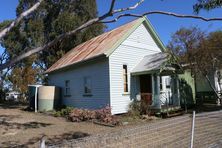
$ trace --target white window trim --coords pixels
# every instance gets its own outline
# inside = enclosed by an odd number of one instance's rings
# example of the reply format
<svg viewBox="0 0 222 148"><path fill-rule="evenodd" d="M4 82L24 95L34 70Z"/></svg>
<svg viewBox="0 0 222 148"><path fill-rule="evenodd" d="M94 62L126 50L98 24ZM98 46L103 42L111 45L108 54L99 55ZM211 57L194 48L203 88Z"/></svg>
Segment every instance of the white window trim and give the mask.
<svg viewBox="0 0 222 148"><path fill-rule="evenodd" d="M129 79L130 75L129 74L129 69L128 71L129 67L128 69L128 64L124 63L122 65L122 79L123 93L121 94L125 95L129 95L130 94L129 85ZM126 73L127 79L127 90L125 93L124 89L124 84L125 86L124 82L125 83L123 75L123 68L124 64L126 66L127 74Z"/></svg>

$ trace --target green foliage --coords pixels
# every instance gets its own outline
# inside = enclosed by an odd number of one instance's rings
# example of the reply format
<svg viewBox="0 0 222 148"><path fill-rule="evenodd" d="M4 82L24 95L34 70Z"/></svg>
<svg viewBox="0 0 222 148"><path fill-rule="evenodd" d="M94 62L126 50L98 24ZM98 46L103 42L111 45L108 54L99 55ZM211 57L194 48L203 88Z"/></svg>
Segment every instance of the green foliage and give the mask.
<svg viewBox="0 0 222 148"><path fill-rule="evenodd" d="M209 11L209 10L217 8L221 8L222 6L222 0L198 0L198 1L193 7L194 12L198 14L202 8L203 9Z"/></svg>
<svg viewBox="0 0 222 148"><path fill-rule="evenodd" d="M141 115L141 102L136 100L134 100L134 101L130 103L129 108L129 112L130 116L135 117L140 117Z"/></svg>
<svg viewBox="0 0 222 148"><path fill-rule="evenodd" d="M54 39L59 35L70 31L76 28L88 20L93 18L97 16L97 8L95 0L80 0L82 1L76 0L56 0L58 1L50 0L45 0L40 7L36 11L26 18L24 22L22 22L20 26L20 30L24 33L27 38L28 42L27 48L41 46L48 42L52 41ZM38 54L38 58L36 62L37 64L44 63L44 68L46 69L50 66L68 51L72 48L83 42L92 38L103 32L104 26L100 24L97 24L86 29L68 38L66 38L59 42L47 51L44 51ZM17 8L17 15L26 10L36 2L35 0L28 1L26 0L21 0Z"/></svg>
<svg viewBox="0 0 222 148"><path fill-rule="evenodd" d="M47 43L53 40L58 36L65 33L70 31L78 27L82 24L90 19L97 17L97 8L95 0L44 0L38 9L28 16L24 18L22 22L15 27L2 39L1 44L6 49L9 56L9 60L14 58L20 54L27 51L29 49L38 47L43 46ZM12 73L10 75L10 79L12 83L17 82L21 80L19 76L15 77L12 75L24 75L24 69L27 69L31 74L35 73L34 77L26 74L26 77L29 77L27 84L35 83L40 81L40 83L45 80L43 72L48 68L56 61L60 58L67 52L71 49L83 42L88 40L102 33L103 33L104 25L100 24L96 24L77 33L76 34L62 40L46 51L43 51L35 55L28 59L22 61L12 69ZM17 16L35 4L36 0L20 0L16 12ZM8 25L12 21L5 21L0 24L0 29ZM15 84L17 89L21 90L23 86Z"/></svg>
<svg viewBox="0 0 222 148"><path fill-rule="evenodd" d="M0 30L1 30L8 26L8 24L9 26L12 21L8 20L6 20L0 23Z"/></svg>
<svg viewBox="0 0 222 148"><path fill-rule="evenodd" d="M59 117L68 117L68 116L71 112L73 109L73 107L64 107L66 108L62 108L60 111L56 111L54 114L54 116Z"/></svg>
<svg viewBox="0 0 222 148"><path fill-rule="evenodd" d="M209 78L213 76L215 71L222 69L222 36L222 31L217 31L206 34L198 28L194 27L190 28L182 28L178 30L174 35L173 33L172 39L169 44L168 46L175 54L179 56L180 60L181 63L186 64L189 69L191 69L192 74L195 76L200 76L200 75L204 76L210 85L210 86L215 92L215 94L218 94L215 90L213 86L215 81L211 81Z"/></svg>

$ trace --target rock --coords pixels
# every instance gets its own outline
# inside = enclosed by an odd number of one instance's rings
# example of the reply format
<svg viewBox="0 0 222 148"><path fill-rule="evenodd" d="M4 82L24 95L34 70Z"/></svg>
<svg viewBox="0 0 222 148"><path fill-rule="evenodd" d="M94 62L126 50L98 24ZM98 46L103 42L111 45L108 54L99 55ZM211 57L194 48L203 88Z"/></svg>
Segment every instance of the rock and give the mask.
<svg viewBox="0 0 222 148"><path fill-rule="evenodd" d="M122 125L128 125L130 123L128 122L122 122Z"/></svg>

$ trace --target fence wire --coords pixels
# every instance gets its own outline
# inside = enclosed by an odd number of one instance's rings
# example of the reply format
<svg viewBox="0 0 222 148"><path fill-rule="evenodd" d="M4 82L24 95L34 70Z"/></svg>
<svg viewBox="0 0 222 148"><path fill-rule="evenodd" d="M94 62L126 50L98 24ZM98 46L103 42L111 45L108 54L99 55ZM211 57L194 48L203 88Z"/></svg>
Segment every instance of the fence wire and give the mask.
<svg viewBox="0 0 222 148"><path fill-rule="evenodd" d="M107 133L91 136L81 139L66 141L56 145L51 145L47 147L86 147L95 148L99 147L118 148L135 148L133 147L140 148L173 148L189 148L191 141L192 116L188 115L177 117L163 120L152 123L148 123L145 125L141 125L134 127L125 128L117 132ZM222 111L217 112L196 114L194 133L194 142L193 144L194 148L200 148L204 147L215 148L222 148Z"/></svg>

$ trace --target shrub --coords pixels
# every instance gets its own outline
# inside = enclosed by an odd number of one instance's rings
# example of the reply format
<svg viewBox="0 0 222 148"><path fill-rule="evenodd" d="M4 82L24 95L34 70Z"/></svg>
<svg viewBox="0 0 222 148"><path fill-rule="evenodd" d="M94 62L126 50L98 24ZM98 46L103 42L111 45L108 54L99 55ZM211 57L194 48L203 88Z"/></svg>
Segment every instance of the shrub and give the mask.
<svg viewBox="0 0 222 148"><path fill-rule="evenodd" d="M135 100L132 102L131 103L129 106L129 114L134 117L141 117L141 115L148 115L150 116L152 112L151 113L150 102L151 104L150 100L144 99L139 101L137 100Z"/></svg>
<svg viewBox="0 0 222 148"><path fill-rule="evenodd" d="M129 114L134 117L139 117L141 114L141 102L136 100L134 100L134 101L130 103L129 108Z"/></svg>
<svg viewBox="0 0 222 148"><path fill-rule="evenodd" d="M73 109L70 113L68 118L73 122L77 122L90 120L95 119L96 115L95 117L95 111L91 111L84 109Z"/></svg>
<svg viewBox="0 0 222 148"><path fill-rule="evenodd" d="M70 112L74 109L71 107L64 107L66 108L62 108L60 111L56 111L54 114L54 116L59 117L65 117L69 116Z"/></svg>
<svg viewBox="0 0 222 148"><path fill-rule="evenodd" d="M68 118L73 122L88 121L92 120L96 120L102 122L108 123L114 125L118 125L120 123L116 116L113 116L111 113L111 108L107 106L108 107L102 108L104 109L95 110L79 109L73 109L70 113Z"/></svg>
<svg viewBox="0 0 222 148"><path fill-rule="evenodd" d="M102 109L94 111L96 112L96 119L100 121L101 122L109 123L113 125L119 125L120 123L119 119L115 116L114 117L111 113L111 108L108 106Z"/></svg>

